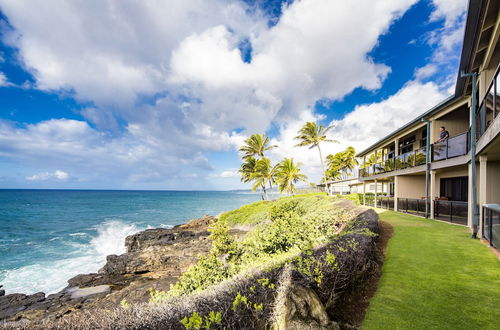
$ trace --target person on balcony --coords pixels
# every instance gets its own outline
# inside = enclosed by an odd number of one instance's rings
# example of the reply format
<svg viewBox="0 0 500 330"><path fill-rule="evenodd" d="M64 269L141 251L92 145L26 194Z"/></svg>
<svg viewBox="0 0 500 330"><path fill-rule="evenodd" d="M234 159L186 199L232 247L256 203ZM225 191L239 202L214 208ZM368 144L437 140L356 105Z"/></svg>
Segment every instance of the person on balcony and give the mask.
<svg viewBox="0 0 500 330"><path fill-rule="evenodd" d="M435 143L443 142L449 138L449 133L444 126L441 126L440 129L440 137Z"/></svg>

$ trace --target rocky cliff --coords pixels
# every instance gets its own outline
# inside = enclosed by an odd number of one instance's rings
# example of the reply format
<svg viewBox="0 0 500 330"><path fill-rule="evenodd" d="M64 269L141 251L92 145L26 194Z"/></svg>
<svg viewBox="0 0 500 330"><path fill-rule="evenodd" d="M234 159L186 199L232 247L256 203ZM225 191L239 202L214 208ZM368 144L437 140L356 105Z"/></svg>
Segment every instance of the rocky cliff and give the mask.
<svg viewBox="0 0 500 330"><path fill-rule="evenodd" d="M0 321L16 322L26 320L37 320L47 318L57 318L79 310L99 308L114 308L124 299L131 303L147 302L149 298L149 288L164 290L168 290L171 284L175 283L180 275L197 260L198 256L206 254L210 248L208 227L216 218L209 216L205 216L182 225L178 225L171 229L149 229L127 237L125 242L127 253L120 255L108 255L106 264L96 273L78 275L68 281L68 286L60 292L46 296L42 291L33 295L17 294L5 295L4 291L0 289Z"/></svg>

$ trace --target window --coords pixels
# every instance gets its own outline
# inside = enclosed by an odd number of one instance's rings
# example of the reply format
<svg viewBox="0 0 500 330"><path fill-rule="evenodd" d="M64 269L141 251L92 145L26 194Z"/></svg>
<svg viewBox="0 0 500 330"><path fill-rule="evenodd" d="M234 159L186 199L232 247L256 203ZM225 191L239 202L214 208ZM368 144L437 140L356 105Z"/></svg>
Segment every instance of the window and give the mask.
<svg viewBox="0 0 500 330"><path fill-rule="evenodd" d="M440 179L440 197L445 197L452 201L468 201L468 177L466 176L464 177L446 178Z"/></svg>

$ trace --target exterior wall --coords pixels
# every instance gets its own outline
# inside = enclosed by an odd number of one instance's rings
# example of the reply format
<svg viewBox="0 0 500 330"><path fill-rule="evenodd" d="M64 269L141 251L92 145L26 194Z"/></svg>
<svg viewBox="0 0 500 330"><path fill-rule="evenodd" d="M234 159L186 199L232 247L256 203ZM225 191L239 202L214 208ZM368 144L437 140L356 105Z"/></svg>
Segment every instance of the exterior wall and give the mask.
<svg viewBox="0 0 500 330"><path fill-rule="evenodd" d="M414 198L418 199L425 198L426 189L425 188L425 175L405 175L403 176L397 176L398 179L396 185L397 183L398 198Z"/></svg>
<svg viewBox="0 0 500 330"><path fill-rule="evenodd" d="M469 116L467 108L462 107L438 119L434 120L433 131L435 139L430 141L432 143L438 139L439 135L439 130L442 125L449 131L451 137L458 135L465 132L469 129Z"/></svg>
<svg viewBox="0 0 500 330"><path fill-rule="evenodd" d="M377 182L377 187L377 193L383 193L381 192L387 193L388 191L388 183ZM362 183L360 184L351 185L350 193L358 193L363 194L363 185ZM366 183L366 193L375 193L375 183L372 181Z"/></svg>
<svg viewBox="0 0 500 330"><path fill-rule="evenodd" d="M489 204L500 204L500 162L495 162L487 161L487 170L486 191L486 195L485 202Z"/></svg>

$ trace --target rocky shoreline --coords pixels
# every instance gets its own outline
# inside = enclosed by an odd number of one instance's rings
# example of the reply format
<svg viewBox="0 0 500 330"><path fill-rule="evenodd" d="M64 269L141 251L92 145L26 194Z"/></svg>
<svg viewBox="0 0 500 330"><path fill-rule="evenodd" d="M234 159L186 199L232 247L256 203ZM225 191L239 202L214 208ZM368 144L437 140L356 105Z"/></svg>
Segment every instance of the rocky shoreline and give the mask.
<svg viewBox="0 0 500 330"><path fill-rule="evenodd" d="M109 309L118 306L123 299L130 303L148 302L150 288L167 291L176 282L180 275L202 255L207 254L211 246L208 228L217 218L210 216L205 216L181 225L168 229L163 228L149 229L127 237L125 241L127 252L121 255L108 255L106 264L96 273L78 275L68 280L68 286L59 292L46 296L42 291L31 295L19 294L11 294L5 295L5 291L0 289L0 322L19 322L46 319L56 319L81 310L100 308Z"/></svg>

